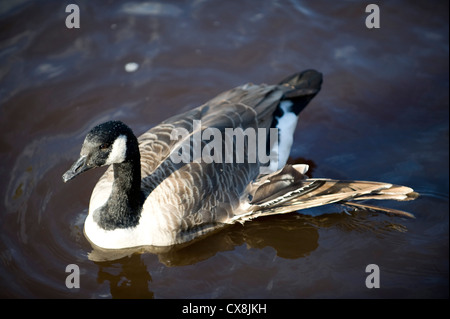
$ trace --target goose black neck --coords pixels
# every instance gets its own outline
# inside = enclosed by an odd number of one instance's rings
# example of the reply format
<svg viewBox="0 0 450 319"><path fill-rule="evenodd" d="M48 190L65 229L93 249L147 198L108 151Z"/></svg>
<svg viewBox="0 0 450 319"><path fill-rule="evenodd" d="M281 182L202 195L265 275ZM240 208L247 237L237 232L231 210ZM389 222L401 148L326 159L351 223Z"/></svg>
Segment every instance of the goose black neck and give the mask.
<svg viewBox="0 0 450 319"><path fill-rule="evenodd" d="M141 187L141 178L140 155L136 138L135 138L127 143L127 160L122 163L113 163L114 179L110 196L106 204L100 209L96 220L100 227L107 230L111 230L119 228L128 228L136 226L139 222L141 212L144 201L144 196Z"/></svg>

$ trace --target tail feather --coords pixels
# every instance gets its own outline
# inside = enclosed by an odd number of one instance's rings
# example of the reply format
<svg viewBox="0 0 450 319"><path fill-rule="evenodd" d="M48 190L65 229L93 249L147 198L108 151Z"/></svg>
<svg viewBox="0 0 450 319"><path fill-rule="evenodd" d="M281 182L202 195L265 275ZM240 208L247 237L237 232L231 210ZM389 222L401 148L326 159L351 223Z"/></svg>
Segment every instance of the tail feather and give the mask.
<svg viewBox="0 0 450 319"><path fill-rule="evenodd" d="M322 74L314 70L305 70L305 71L298 73L292 75L282 80L279 84L287 87L282 100L290 100L293 104L292 111L297 115L303 110L310 101L320 90L322 83Z"/></svg>
<svg viewBox="0 0 450 319"><path fill-rule="evenodd" d="M415 219L415 216L411 213L400 210L372 205L359 203L349 202L343 202L342 205L347 206L359 209L371 211L380 212L390 215L392 215L406 217Z"/></svg>
<svg viewBox="0 0 450 319"><path fill-rule="evenodd" d="M307 178L302 174L306 172L307 165L287 165L282 169L264 177L252 184L248 191L250 201L246 213L241 215L235 216L234 220L245 221L261 216L286 213L309 208L331 204L340 204L355 208L382 212L388 214L414 218L412 214L398 210L353 202L372 199L405 201L415 199L418 195L411 188L382 182L360 181L344 181L328 179Z"/></svg>

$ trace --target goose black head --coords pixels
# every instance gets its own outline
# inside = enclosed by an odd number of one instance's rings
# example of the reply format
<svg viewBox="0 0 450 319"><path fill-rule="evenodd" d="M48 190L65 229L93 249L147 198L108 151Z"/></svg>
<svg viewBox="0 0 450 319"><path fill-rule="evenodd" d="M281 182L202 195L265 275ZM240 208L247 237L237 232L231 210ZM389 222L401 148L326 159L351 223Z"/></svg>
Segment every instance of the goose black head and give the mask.
<svg viewBox="0 0 450 319"><path fill-rule="evenodd" d="M136 138L130 128L120 121L109 121L94 127L87 135L83 143L79 158L63 176L64 183L68 181L80 174L90 169L107 165L122 163L128 160L131 151L129 147L130 144L137 144Z"/></svg>

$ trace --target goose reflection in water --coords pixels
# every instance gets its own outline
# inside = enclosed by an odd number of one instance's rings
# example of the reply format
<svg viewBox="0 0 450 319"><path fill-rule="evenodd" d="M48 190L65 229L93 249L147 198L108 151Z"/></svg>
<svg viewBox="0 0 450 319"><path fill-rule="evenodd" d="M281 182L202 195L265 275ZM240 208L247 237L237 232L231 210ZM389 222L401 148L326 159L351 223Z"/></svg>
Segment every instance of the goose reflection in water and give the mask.
<svg viewBox="0 0 450 319"><path fill-rule="evenodd" d="M142 256L146 253L153 253L165 267L179 267L197 264L224 252L235 250L239 247L245 245L247 249L264 249L269 247L276 252L276 256L285 259L299 259L307 257L319 247L320 229L334 228L344 232L351 232L355 231L373 233L378 236L389 236L389 233L406 231L398 217L393 218L381 215L364 210L339 211L340 206L328 206L326 214L323 207L311 210L311 214L321 214L316 216L293 213L283 215L262 217L244 225L236 224L193 242L188 245L178 245L163 248L147 246L132 249L114 250L104 250L100 248L94 248L89 254L89 258L99 267L97 281L100 283L109 282L110 292L113 298L153 298L155 293L149 290L152 280L151 273L158 270L149 268Z"/></svg>

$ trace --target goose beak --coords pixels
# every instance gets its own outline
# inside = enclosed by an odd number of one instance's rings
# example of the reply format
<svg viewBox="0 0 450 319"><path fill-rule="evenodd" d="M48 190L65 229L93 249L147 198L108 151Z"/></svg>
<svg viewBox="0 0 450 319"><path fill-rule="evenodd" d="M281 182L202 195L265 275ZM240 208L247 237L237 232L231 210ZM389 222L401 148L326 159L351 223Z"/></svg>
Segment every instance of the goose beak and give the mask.
<svg viewBox="0 0 450 319"><path fill-rule="evenodd" d="M78 175L92 168L87 165L87 156L81 156L71 167L62 177L64 182L66 182L72 179Z"/></svg>

